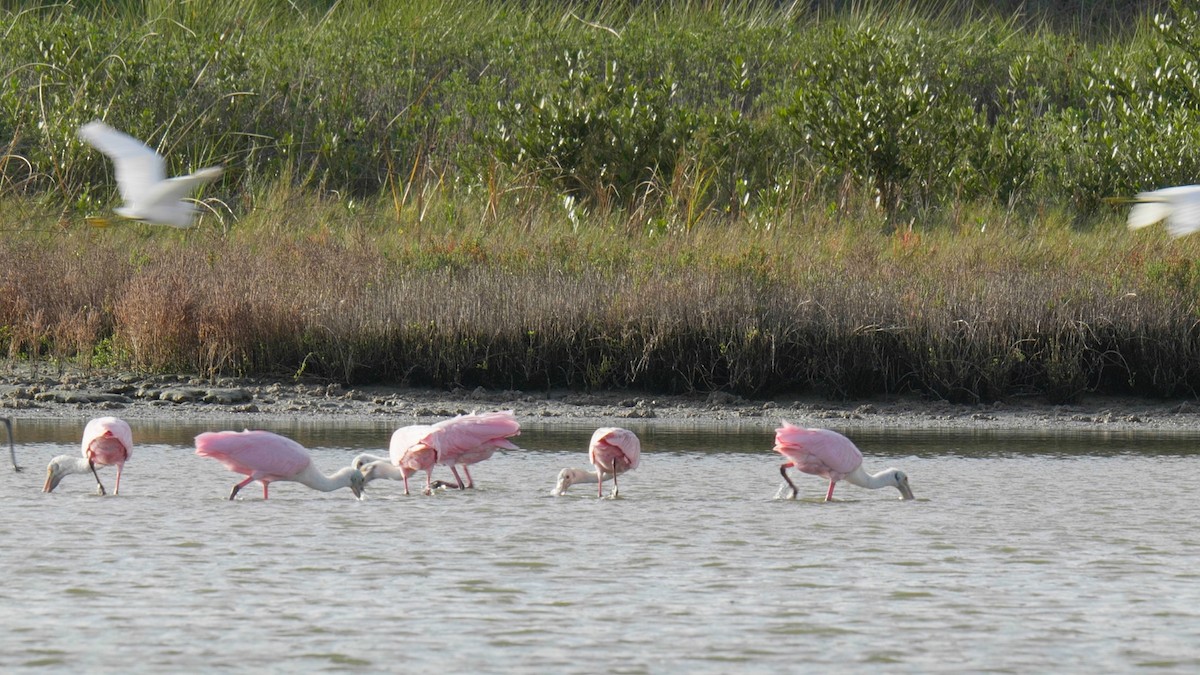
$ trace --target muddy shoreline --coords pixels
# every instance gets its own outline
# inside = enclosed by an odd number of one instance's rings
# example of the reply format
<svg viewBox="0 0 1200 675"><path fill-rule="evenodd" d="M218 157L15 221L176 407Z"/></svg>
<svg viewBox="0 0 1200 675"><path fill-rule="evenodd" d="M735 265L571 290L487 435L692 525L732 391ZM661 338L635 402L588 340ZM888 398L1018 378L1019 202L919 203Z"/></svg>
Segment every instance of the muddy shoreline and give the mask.
<svg viewBox="0 0 1200 675"><path fill-rule="evenodd" d="M704 395L660 395L626 392L443 390L379 386L346 387L325 382L261 378L224 378L209 380L180 376L58 371L21 372L12 366L0 376L0 415L18 418L83 417L112 414L131 419L180 419L244 417L249 427L255 419L273 420L294 418L356 421L375 420L424 420L479 410L512 408L521 419L616 425L635 419L639 424L746 425L774 428L782 418L806 426L919 428L1171 430L1200 431L1200 402L1193 400L1149 400L1092 396L1070 405L1054 405L1035 399L967 406L909 396L844 402L786 396L770 400L752 400L721 392Z"/></svg>

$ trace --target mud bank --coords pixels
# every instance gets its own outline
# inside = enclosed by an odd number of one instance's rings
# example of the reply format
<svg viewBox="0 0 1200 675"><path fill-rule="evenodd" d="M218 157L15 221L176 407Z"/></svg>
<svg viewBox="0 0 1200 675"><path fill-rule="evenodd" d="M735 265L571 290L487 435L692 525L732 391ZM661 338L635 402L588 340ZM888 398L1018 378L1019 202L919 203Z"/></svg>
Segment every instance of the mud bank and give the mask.
<svg viewBox="0 0 1200 675"><path fill-rule="evenodd" d="M381 386L350 387L314 381L231 378L208 380L180 376L69 372L20 372L13 368L0 375L0 414L20 418L89 416L113 414L132 419L244 417L249 427L255 419L289 418L362 420L391 419L401 422L439 418L477 410L512 409L522 418L550 421L557 418L576 423L616 424L635 418L641 423L734 424L773 427L782 419L809 426L855 427L1043 429L1060 428L1131 430L1136 429L1200 431L1200 402L1193 400L1159 401L1092 397L1070 405L1052 405L1033 399L978 405L954 404L911 396L842 402L819 399L782 397L770 400L751 400L725 393L668 396L631 392L437 390Z"/></svg>

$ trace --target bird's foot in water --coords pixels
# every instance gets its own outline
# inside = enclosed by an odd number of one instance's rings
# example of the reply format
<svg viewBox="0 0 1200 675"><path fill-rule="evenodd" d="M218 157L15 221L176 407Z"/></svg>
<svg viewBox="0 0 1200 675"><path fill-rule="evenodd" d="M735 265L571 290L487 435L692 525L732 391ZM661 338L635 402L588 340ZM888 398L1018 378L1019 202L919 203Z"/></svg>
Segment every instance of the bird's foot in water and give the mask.
<svg viewBox="0 0 1200 675"><path fill-rule="evenodd" d="M99 496L104 496L106 495L106 491L103 486L98 484L96 494Z"/></svg>

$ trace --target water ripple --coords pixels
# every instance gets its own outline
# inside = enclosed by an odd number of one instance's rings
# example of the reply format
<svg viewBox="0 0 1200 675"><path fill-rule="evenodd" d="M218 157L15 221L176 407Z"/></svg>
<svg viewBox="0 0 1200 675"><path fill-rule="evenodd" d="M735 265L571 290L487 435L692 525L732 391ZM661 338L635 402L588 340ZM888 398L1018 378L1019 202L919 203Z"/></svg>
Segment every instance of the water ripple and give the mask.
<svg viewBox="0 0 1200 675"><path fill-rule="evenodd" d="M475 470L479 490L404 497L397 484L373 483L364 501L277 483L268 502L254 489L232 504L224 499L236 477L192 456L183 440L141 448L127 467L119 498L98 498L80 477L43 496L36 475L0 473L6 583L0 590L0 666L73 671L291 670L512 672L519 673L852 671L856 670L1042 672L1064 667L1112 672L1144 667L1191 671L1200 665L1199 539L1189 531L1200 512L1186 478L1200 468L1200 454L1164 454L1153 438L1126 437L1104 452L1053 451L1053 440L1039 439L1037 453L1022 454L990 437L944 440L955 452L942 455L915 447L930 438L893 436L889 464L903 465L920 499L900 504L893 495L839 485L836 503L823 504L824 481L800 475L801 500L775 500L779 465L769 452L658 451L648 443L642 467L622 479L622 499L598 500L581 485L562 499L547 496L559 468L581 465L582 445L499 455ZM314 448L315 461L327 471L347 462L358 447ZM63 450L33 441L20 449L31 465ZM731 438L705 447L742 447L747 441ZM653 437L666 447L675 441L662 430Z"/></svg>

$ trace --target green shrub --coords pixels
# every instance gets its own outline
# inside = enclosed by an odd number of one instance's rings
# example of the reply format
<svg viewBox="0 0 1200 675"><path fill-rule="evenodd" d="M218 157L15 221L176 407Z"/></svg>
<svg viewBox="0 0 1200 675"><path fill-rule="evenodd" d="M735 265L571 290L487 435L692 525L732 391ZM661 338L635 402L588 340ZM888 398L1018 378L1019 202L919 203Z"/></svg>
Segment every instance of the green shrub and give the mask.
<svg viewBox="0 0 1200 675"><path fill-rule="evenodd" d="M499 150L502 160L529 166L556 190L599 204L612 200L625 205L641 188L673 176L681 150L687 145L697 129L696 115L674 101L676 86L671 75L632 70L630 64L579 52L562 56L553 69L565 74L549 91L526 87L501 106Z"/></svg>

